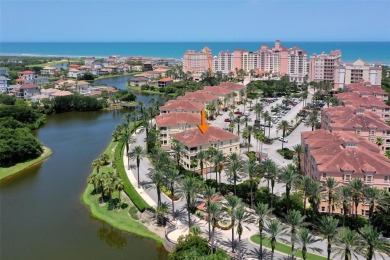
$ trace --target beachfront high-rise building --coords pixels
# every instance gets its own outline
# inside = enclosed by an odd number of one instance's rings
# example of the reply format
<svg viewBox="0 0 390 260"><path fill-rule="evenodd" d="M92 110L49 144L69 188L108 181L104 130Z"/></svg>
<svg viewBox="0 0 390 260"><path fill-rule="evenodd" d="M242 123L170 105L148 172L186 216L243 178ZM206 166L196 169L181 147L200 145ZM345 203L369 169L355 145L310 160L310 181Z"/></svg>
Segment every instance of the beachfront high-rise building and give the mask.
<svg viewBox="0 0 390 260"><path fill-rule="evenodd" d="M335 80L335 67L341 64L341 50L334 50L327 54L323 52L319 55L314 54L310 56L309 77L309 81L319 82L321 81L333 84Z"/></svg>
<svg viewBox="0 0 390 260"><path fill-rule="evenodd" d="M307 81L308 69L308 61L307 52L295 46L295 47L289 49L288 52L288 69L287 74L292 82L295 82L300 85L306 81Z"/></svg>
<svg viewBox="0 0 390 260"><path fill-rule="evenodd" d="M211 51L208 47L204 47L201 51L197 52L194 50L190 50L186 51L183 57L183 71L186 72L190 72L193 74L193 78L195 79L199 78L202 73L208 70L209 70L209 63L208 58L212 59L211 52Z"/></svg>
<svg viewBox="0 0 390 260"><path fill-rule="evenodd" d="M219 71L223 73L223 74L227 74L232 71L234 70L234 53L231 52L227 50L228 51L220 51L218 55L213 57L213 71Z"/></svg>
<svg viewBox="0 0 390 260"><path fill-rule="evenodd" d="M335 71L335 78L334 85L335 89L344 88L344 86L352 83L356 83L362 80L365 82L369 82L373 85L381 85L382 73L382 67L378 64L373 65L366 62L360 59L352 63L347 63L342 65L336 66Z"/></svg>

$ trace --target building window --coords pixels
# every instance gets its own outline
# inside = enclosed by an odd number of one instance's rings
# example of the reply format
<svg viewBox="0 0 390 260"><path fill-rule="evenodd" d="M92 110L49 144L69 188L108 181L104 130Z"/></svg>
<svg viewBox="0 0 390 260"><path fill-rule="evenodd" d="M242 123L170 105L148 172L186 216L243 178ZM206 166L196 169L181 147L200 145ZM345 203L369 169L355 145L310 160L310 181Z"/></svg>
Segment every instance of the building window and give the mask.
<svg viewBox="0 0 390 260"><path fill-rule="evenodd" d="M389 176L387 175L385 176L384 177L384 183L389 183Z"/></svg>
<svg viewBox="0 0 390 260"><path fill-rule="evenodd" d="M325 206L322 206L321 209L322 212L325 212Z"/></svg>
<svg viewBox="0 0 390 260"><path fill-rule="evenodd" d="M343 179L343 180L347 182L351 181L351 175L349 174L344 174Z"/></svg>
<svg viewBox="0 0 390 260"><path fill-rule="evenodd" d="M367 175L369 176L365 176L365 182L370 183L374 182L373 181L373 176L371 175Z"/></svg>
<svg viewBox="0 0 390 260"><path fill-rule="evenodd" d="M322 177L325 178L326 178L326 173L322 173Z"/></svg>

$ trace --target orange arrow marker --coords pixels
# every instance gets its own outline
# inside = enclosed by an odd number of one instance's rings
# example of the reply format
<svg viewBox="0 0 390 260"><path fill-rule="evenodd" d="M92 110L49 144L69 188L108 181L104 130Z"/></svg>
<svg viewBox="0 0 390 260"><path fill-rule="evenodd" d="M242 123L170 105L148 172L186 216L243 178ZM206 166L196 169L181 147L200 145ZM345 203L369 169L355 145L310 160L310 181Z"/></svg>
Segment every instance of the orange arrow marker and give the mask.
<svg viewBox="0 0 390 260"><path fill-rule="evenodd" d="M209 128L209 124L208 126L206 118L206 113L204 109L201 112L201 124L199 125L198 126L202 133L204 134L207 130Z"/></svg>

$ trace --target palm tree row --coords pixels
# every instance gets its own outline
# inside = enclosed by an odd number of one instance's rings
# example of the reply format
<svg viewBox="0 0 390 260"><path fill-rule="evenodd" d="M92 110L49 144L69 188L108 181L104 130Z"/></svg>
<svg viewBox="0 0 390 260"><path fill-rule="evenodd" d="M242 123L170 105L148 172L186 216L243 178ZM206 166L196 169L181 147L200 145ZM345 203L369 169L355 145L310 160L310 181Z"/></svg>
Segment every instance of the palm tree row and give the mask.
<svg viewBox="0 0 390 260"><path fill-rule="evenodd" d="M93 172L88 178L88 183L93 184L94 188L94 192L95 194L100 193L101 195L101 202L105 202L105 196L109 198L108 199L110 207L111 207L112 203L112 196L113 192L118 191L119 205L121 205L121 192L124 188L124 184L122 179L121 179L117 173L111 172Z"/></svg>

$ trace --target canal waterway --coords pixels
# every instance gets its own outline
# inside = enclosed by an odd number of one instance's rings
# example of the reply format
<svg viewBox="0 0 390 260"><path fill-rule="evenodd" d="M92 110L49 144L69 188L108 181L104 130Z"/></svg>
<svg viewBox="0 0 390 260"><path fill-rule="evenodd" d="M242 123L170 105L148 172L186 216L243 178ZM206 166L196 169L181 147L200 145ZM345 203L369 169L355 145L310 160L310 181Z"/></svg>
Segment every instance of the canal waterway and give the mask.
<svg viewBox="0 0 390 260"><path fill-rule="evenodd" d="M91 162L100 155L111 139L111 133L120 122L125 111L100 111L98 112L72 112L48 116L46 125L37 131L36 136L40 141L53 150L53 155L44 162L36 165L0 182L0 259L4 260L9 259L167 259L167 254L162 246L149 239L134 236L111 227L107 224L90 216L89 209L81 203L80 198L87 184L87 177L91 171ZM154 96L139 96L139 101L147 102Z"/></svg>

